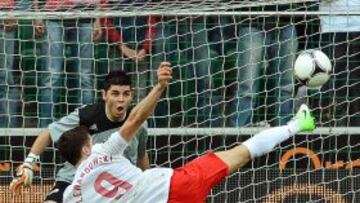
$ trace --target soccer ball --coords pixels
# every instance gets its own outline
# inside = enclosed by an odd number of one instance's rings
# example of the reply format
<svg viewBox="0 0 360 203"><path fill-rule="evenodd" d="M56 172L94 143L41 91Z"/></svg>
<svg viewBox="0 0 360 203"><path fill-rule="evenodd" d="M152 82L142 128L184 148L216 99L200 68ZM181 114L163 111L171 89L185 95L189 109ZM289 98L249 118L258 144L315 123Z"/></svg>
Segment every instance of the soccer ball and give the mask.
<svg viewBox="0 0 360 203"><path fill-rule="evenodd" d="M311 49L313 50L306 50L300 53L295 62L294 67L294 73L296 78L303 84L309 87L314 88L319 87L326 83L330 77L330 73L332 69L332 65L330 60L326 54L319 50Z"/></svg>

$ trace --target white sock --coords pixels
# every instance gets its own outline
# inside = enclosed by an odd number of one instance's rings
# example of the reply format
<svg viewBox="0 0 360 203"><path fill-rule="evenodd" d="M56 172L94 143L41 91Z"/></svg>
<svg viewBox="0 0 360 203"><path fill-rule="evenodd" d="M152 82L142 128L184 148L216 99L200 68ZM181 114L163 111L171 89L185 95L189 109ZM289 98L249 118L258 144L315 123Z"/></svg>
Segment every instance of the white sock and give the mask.
<svg viewBox="0 0 360 203"><path fill-rule="evenodd" d="M290 137L294 135L299 132L298 122L295 120L291 120L287 125L278 127L271 128L258 133L253 137L249 139L242 143L242 144L246 146L250 152L251 156L251 158L255 158L272 151L275 146L286 140Z"/></svg>

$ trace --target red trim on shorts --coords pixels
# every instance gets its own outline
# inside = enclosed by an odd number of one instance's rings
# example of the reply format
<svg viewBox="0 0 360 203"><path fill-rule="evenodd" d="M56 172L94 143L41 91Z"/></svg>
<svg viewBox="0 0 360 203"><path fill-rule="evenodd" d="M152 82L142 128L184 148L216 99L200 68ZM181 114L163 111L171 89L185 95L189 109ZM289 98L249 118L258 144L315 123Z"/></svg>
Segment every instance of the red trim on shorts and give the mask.
<svg viewBox="0 0 360 203"><path fill-rule="evenodd" d="M217 156L212 152L210 152L205 155L195 159L186 164L182 167L175 169L171 178L169 196L168 203L201 203L205 202L207 196L212 187L216 185L228 175L229 169L227 165Z"/></svg>

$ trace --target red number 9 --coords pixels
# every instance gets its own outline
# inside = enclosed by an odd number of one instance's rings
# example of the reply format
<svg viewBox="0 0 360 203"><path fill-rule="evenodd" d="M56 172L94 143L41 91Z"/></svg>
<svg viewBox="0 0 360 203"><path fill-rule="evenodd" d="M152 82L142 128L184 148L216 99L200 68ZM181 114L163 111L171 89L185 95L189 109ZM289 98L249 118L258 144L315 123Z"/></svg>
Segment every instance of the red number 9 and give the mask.
<svg viewBox="0 0 360 203"><path fill-rule="evenodd" d="M94 185L95 191L103 196L110 198L116 199L116 200L121 198L124 194L124 193L128 191L132 186L130 183L121 180L111 174L107 172L102 172L96 179ZM105 181L114 186L114 188L110 190L102 186L103 181ZM126 191L124 192L118 191L122 189Z"/></svg>

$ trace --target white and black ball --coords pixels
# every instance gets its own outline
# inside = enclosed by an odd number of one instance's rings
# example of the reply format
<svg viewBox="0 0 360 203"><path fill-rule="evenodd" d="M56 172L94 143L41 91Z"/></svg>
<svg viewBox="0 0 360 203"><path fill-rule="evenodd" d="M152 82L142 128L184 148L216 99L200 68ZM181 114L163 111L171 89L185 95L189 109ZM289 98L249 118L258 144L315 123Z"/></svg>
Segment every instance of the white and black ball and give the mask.
<svg viewBox="0 0 360 203"><path fill-rule="evenodd" d="M294 73L296 78L303 84L309 87L314 88L320 87L324 84L329 80L332 69L332 65L330 60L326 54L319 50L315 49L307 50L301 52L298 56L295 62L294 67Z"/></svg>

